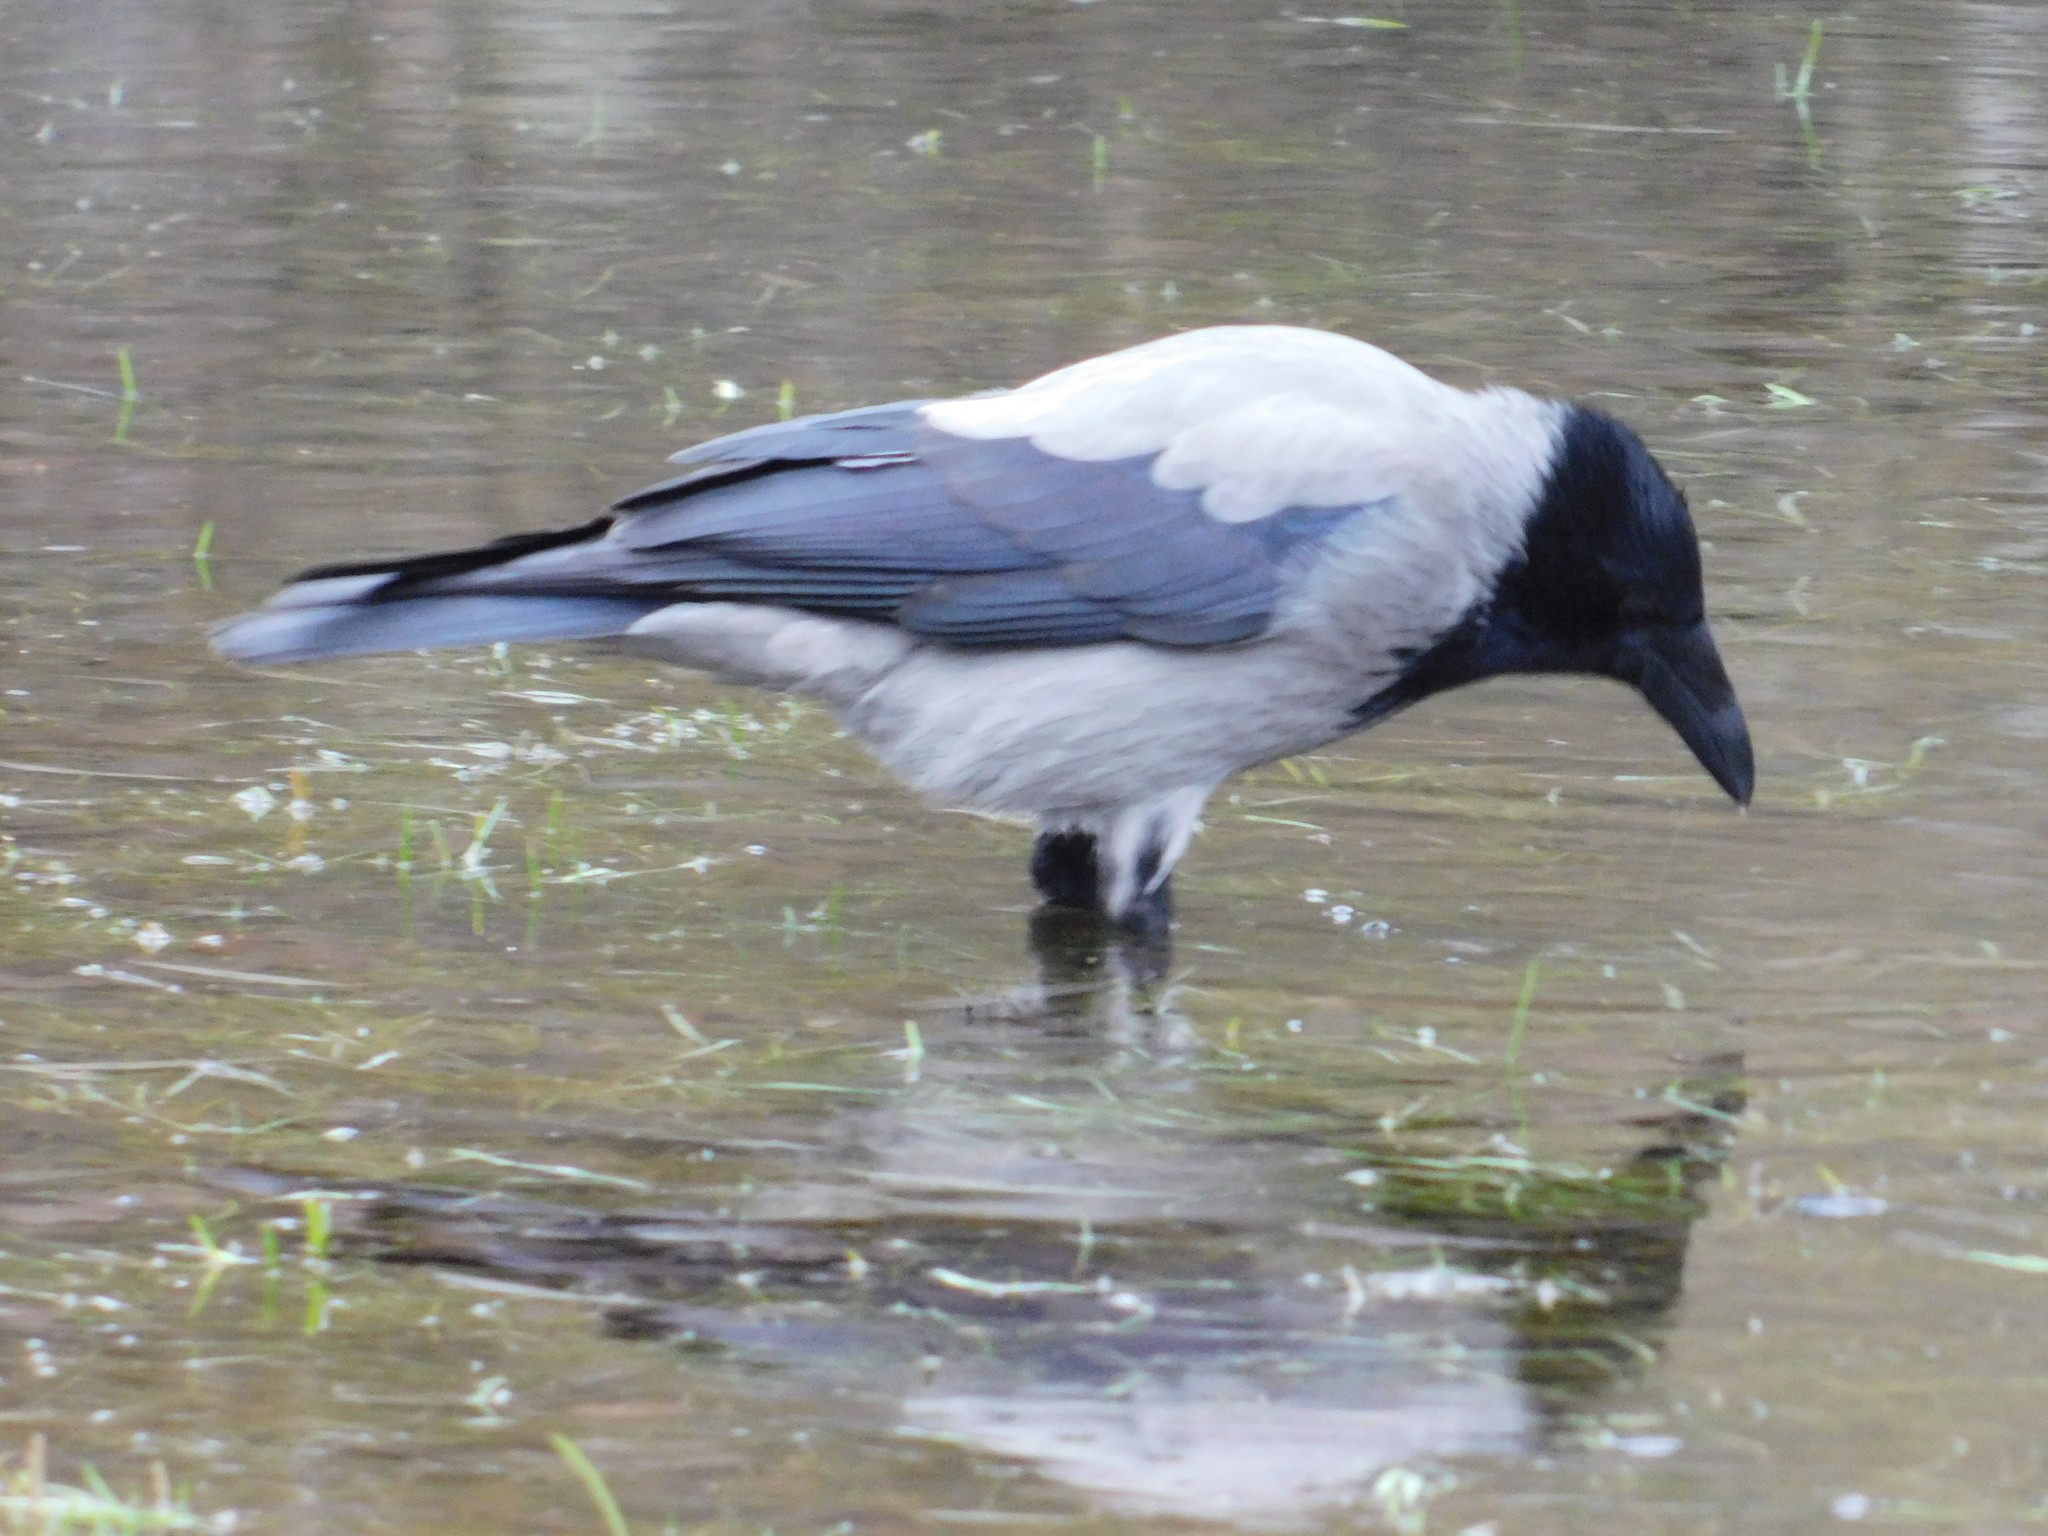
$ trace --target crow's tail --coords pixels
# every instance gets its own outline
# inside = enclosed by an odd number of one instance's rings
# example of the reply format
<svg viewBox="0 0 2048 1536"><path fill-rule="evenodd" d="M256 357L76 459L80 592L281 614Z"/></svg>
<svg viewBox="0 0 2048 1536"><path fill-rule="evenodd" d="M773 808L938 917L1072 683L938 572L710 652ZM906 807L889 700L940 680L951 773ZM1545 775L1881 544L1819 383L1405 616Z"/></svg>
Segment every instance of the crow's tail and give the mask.
<svg viewBox="0 0 2048 1536"><path fill-rule="evenodd" d="M213 631L212 644L223 657L247 664L291 662L372 653L509 642L603 638L616 635L673 599L664 595L562 591L551 570L573 546L590 547L607 525L602 521L579 528L520 537L477 548L384 563L329 567L308 572L256 611L228 620Z"/></svg>

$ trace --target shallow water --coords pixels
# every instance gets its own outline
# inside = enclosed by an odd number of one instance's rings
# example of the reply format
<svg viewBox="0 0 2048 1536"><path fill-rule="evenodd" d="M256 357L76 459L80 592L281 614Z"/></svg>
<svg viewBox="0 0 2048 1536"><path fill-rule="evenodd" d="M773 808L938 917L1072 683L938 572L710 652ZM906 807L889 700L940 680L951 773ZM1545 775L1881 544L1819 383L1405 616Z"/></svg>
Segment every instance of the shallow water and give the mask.
<svg viewBox="0 0 2048 1536"><path fill-rule="evenodd" d="M0 1420L69 1484L84 1460L139 1497L159 1460L199 1514L287 1532L602 1531L601 1515L549 1438L567 1435L598 1465L635 1531L1273 1528L1798 1533L1858 1521L1992 1532L2048 1519L2048 1142L2048 603L2042 154L2048 13L2020 5L1878 6L1827 23L1802 118L1793 88L1812 16L1735 4L1389 3L1403 30L1223 4L359 6L0 6L0 620L11 658L0 706ZM1170 956L1030 922L1023 830L914 804L813 710L569 649L388 659L253 676L210 659L203 631L306 563L568 522L652 478L673 447L777 413L984 387L1178 327L1254 318L1348 329L1464 384L1496 379L1599 402L1636 423L1691 490L1718 629L1760 747L1756 806L1737 816L1642 706L1593 681L1493 682L1229 787L1183 870Z"/></svg>

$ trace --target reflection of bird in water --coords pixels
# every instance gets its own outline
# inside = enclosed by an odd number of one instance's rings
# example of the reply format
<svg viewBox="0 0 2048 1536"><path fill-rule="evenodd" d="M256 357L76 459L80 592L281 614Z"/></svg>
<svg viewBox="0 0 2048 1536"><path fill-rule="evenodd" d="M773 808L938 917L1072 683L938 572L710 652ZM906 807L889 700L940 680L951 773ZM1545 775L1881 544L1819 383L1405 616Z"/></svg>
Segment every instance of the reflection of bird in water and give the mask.
<svg viewBox="0 0 2048 1536"><path fill-rule="evenodd" d="M1624 1131L1635 1150L1606 1171L1544 1163L1477 1120L1455 1134L1477 1151L1428 1156L1359 1122L1261 1132L1219 1102L1213 1058L1156 973L1157 952L1135 943L1096 948L1041 920L1038 983L946 1006L900 1091L825 1124L826 1156L747 1170L759 1192L733 1216L663 1208L607 1211L416 1185L364 1189L343 1207L347 1238L372 1254L604 1296L614 1334L716 1348L798 1369L845 1414L871 1402L876 1433L907 1431L1009 1458L1118 1510L1284 1527L1367 1492L1388 1470L1540 1450L1560 1420L1653 1356L1663 1315L1677 1296L1700 1182L1719 1166L1741 1100L1735 1060L1702 1062ZM225 1177L245 1191L283 1193L296 1181L242 1171Z"/></svg>
<svg viewBox="0 0 2048 1536"><path fill-rule="evenodd" d="M933 800L1038 821L1031 874L1044 897L1150 930L1169 921L1168 879L1217 785L1246 768L1314 749L1444 689L1511 672L1573 672L1615 677L1642 692L1730 796L1746 803L1754 778L1748 730L1706 624L1698 545L1684 500L1633 432L1603 414L1503 388L1466 394L1356 339L1286 327L1222 327L1162 338L987 397L897 404L756 427L676 454L682 474L625 499L592 523L470 550L317 569L214 636L224 655L256 663L517 640L616 639L682 665L825 700L888 766Z"/></svg>

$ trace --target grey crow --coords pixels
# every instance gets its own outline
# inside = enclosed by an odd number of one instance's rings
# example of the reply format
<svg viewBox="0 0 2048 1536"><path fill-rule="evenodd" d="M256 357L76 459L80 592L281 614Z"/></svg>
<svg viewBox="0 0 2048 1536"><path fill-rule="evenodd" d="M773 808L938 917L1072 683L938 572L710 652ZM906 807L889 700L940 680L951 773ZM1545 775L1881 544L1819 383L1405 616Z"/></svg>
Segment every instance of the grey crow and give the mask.
<svg viewBox="0 0 2048 1536"><path fill-rule="evenodd" d="M1240 770L1315 749L1444 689L1516 671L1594 673L1636 687L1737 803L1750 800L1754 760L1744 718L1705 621L1699 548L1684 499L1630 428L1599 412L1506 388L1460 391L1359 340L1307 329L1246 325L1182 333L1067 367L1010 391L899 403L754 427L675 454L679 472L578 528L517 536L475 549L316 569L213 635L222 655L251 664L504 641L606 639L732 680L825 700L890 769L934 801L1037 821L1032 877L1047 899L1155 931L1168 920L1168 878L1216 787Z"/></svg>

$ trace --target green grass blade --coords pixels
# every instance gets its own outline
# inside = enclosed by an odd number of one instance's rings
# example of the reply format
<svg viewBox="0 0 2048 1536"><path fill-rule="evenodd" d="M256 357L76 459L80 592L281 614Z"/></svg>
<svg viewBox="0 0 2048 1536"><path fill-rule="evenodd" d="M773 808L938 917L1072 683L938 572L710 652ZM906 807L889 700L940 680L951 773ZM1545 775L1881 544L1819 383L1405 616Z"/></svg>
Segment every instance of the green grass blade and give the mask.
<svg viewBox="0 0 2048 1536"><path fill-rule="evenodd" d="M1510 1041L1507 1049L1506 1062L1509 1067L1515 1066L1519 1058L1538 982L1540 957L1532 957L1527 966L1513 1017Z"/></svg>
<svg viewBox="0 0 2048 1536"><path fill-rule="evenodd" d="M574 1441L558 1433L550 1436L550 1443L584 1485L605 1524L608 1536L630 1536L629 1527L602 1473Z"/></svg>
<svg viewBox="0 0 2048 1536"><path fill-rule="evenodd" d="M1793 87L1794 96L1803 100L1809 95L1812 78L1823 43L1824 27L1822 20L1816 18L1811 27L1808 46L1796 75Z"/></svg>

